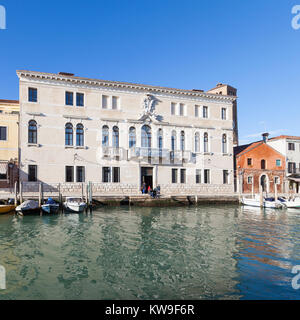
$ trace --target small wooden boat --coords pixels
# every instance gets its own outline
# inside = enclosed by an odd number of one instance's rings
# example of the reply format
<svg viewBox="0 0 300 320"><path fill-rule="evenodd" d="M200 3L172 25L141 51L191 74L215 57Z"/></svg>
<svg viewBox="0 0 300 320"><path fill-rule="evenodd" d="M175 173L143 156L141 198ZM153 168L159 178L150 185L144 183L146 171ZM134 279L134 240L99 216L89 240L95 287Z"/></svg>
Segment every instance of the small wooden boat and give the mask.
<svg viewBox="0 0 300 320"><path fill-rule="evenodd" d="M86 204L81 198L67 197L65 202L64 203L64 209L69 212L75 213L79 213L83 212L86 208L87 205Z"/></svg>
<svg viewBox="0 0 300 320"><path fill-rule="evenodd" d="M47 204L42 205L42 208L43 212L50 214L57 214L59 210L59 204L55 202L52 198L49 198L46 203Z"/></svg>
<svg viewBox="0 0 300 320"><path fill-rule="evenodd" d="M23 202L21 205L16 208L16 212L20 215L27 215L40 213L40 208L38 202L33 200L30 200Z"/></svg>
<svg viewBox="0 0 300 320"><path fill-rule="evenodd" d="M15 210L16 206L15 205L11 205L7 204L9 205L0 205L0 215L3 214L9 213Z"/></svg>

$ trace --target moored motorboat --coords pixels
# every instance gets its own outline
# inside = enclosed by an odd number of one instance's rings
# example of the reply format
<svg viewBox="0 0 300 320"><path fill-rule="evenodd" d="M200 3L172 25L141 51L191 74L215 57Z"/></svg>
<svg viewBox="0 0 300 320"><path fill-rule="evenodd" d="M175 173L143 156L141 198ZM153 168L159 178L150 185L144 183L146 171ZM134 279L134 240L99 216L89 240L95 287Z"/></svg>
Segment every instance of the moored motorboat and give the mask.
<svg viewBox="0 0 300 320"><path fill-rule="evenodd" d="M27 215L40 213L40 208L38 202L33 200L29 200L24 202L16 208L16 212L21 215Z"/></svg>
<svg viewBox="0 0 300 320"><path fill-rule="evenodd" d="M42 205L42 208L43 212L50 214L54 214L58 213L59 209L59 204L52 199L53 198L49 198L46 203L47 204Z"/></svg>
<svg viewBox="0 0 300 320"><path fill-rule="evenodd" d="M280 200L284 207L289 208L299 208L300 210L300 199L298 198L293 199L279 198L279 200Z"/></svg>
<svg viewBox="0 0 300 320"><path fill-rule="evenodd" d="M267 208L278 209L283 208L283 206L282 202L278 200L276 202L274 198L263 198L262 205L260 199L256 197L254 198L247 198L243 197L241 201L243 205L257 207L262 207Z"/></svg>
<svg viewBox="0 0 300 320"><path fill-rule="evenodd" d="M65 202L64 203L64 209L69 212L75 213L79 213L83 212L86 208L87 205L86 204L81 198L69 197L67 197Z"/></svg>

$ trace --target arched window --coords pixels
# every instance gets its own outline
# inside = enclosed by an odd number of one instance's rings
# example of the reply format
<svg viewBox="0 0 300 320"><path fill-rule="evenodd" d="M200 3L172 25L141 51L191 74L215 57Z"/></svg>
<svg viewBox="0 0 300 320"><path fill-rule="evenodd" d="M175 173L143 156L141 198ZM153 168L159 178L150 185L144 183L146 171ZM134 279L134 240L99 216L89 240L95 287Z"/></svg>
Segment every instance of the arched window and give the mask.
<svg viewBox="0 0 300 320"><path fill-rule="evenodd" d="M119 128L116 126L114 126L113 129L113 147L115 148L119 148Z"/></svg>
<svg viewBox="0 0 300 320"><path fill-rule="evenodd" d="M108 126L103 126L102 131L102 146L106 146L105 147L109 146L109 130Z"/></svg>
<svg viewBox="0 0 300 320"><path fill-rule="evenodd" d="M185 132L183 131L181 131L180 140L180 149L181 151L185 151Z"/></svg>
<svg viewBox="0 0 300 320"><path fill-rule="evenodd" d="M223 134L222 139L222 150L223 154L226 154L227 152L227 138L226 134Z"/></svg>
<svg viewBox="0 0 300 320"><path fill-rule="evenodd" d="M71 123L67 123L65 127L65 145L68 146L73 146L73 125Z"/></svg>
<svg viewBox="0 0 300 320"><path fill-rule="evenodd" d="M204 152L206 152L207 154L208 150L208 133L204 133Z"/></svg>
<svg viewBox="0 0 300 320"><path fill-rule="evenodd" d="M177 148L177 144L176 131L174 131L176 130L172 131L171 141L171 145L172 151L175 151Z"/></svg>
<svg viewBox="0 0 300 320"><path fill-rule="evenodd" d="M261 169L264 169L262 170L266 169L266 160L262 159L264 160L261 160Z"/></svg>
<svg viewBox="0 0 300 320"><path fill-rule="evenodd" d="M144 148L151 148L151 128L149 126L145 125L142 127L141 136L141 146Z"/></svg>
<svg viewBox="0 0 300 320"><path fill-rule="evenodd" d="M196 153L200 152L200 136L198 132L195 134L195 151Z"/></svg>
<svg viewBox="0 0 300 320"><path fill-rule="evenodd" d="M78 124L76 128L76 145L79 146L84 146L84 126L82 124Z"/></svg>
<svg viewBox="0 0 300 320"><path fill-rule="evenodd" d="M136 146L136 129L133 127L132 126L129 130L129 148L132 148Z"/></svg>
<svg viewBox="0 0 300 320"><path fill-rule="evenodd" d="M163 130L161 129L159 129L157 135L157 140L158 138L157 143L158 149L162 149L163 147Z"/></svg>
<svg viewBox="0 0 300 320"><path fill-rule="evenodd" d="M28 131L28 143L35 144L37 144L37 125L36 121L32 120L29 122Z"/></svg>

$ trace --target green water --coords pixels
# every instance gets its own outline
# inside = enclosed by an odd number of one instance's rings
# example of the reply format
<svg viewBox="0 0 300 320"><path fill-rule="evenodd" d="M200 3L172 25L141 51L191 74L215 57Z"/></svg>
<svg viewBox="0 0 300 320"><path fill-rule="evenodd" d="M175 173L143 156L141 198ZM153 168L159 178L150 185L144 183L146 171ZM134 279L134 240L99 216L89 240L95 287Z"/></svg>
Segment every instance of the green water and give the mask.
<svg viewBox="0 0 300 320"><path fill-rule="evenodd" d="M0 290L0 299L296 299L300 298L300 290L294 290L291 285L292 275L291 270L294 265L300 264L300 211L262 211L258 209L244 209L237 206L201 206L203 207L165 208L104 208L87 215L28 216L18 217L11 215L0 216L0 264L6 268L7 290Z"/></svg>

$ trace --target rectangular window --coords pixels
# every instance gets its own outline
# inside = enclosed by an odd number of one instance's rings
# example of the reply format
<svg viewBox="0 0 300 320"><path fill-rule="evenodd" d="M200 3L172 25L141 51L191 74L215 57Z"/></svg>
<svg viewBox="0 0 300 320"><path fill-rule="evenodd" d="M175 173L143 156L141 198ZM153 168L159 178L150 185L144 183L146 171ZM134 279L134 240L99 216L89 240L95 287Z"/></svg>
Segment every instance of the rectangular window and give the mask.
<svg viewBox="0 0 300 320"><path fill-rule="evenodd" d="M295 144L293 143L288 143L288 150L290 151L294 151L295 149Z"/></svg>
<svg viewBox="0 0 300 320"><path fill-rule="evenodd" d="M275 178L274 176L274 183L278 185L280 184L280 177L276 176Z"/></svg>
<svg viewBox="0 0 300 320"><path fill-rule="evenodd" d="M208 107L207 106L203 106L203 118L208 118Z"/></svg>
<svg viewBox="0 0 300 320"><path fill-rule="evenodd" d="M206 184L210 184L210 170L209 169L205 169L204 172L204 183Z"/></svg>
<svg viewBox="0 0 300 320"><path fill-rule="evenodd" d="M289 162L288 165L288 173L292 174L295 173L296 173L296 163L292 162Z"/></svg>
<svg viewBox="0 0 300 320"><path fill-rule="evenodd" d="M66 92L65 95L65 100L66 100L65 102L67 106L73 106L73 92Z"/></svg>
<svg viewBox="0 0 300 320"><path fill-rule="evenodd" d="M0 140L2 141L6 141L7 139L7 127L0 126Z"/></svg>
<svg viewBox="0 0 300 320"><path fill-rule="evenodd" d="M72 166L66 166L66 182L74 182L74 167Z"/></svg>
<svg viewBox="0 0 300 320"><path fill-rule="evenodd" d="M37 102L37 89L35 88L29 88L28 91L28 101L31 102Z"/></svg>
<svg viewBox="0 0 300 320"><path fill-rule="evenodd" d="M180 180L181 184L185 184L186 182L186 169L181 169L180 172Z"/></svg>
<svg viewBox="0 0 300 320"><path fill-rule="evenodd" d="M111 181L111 168L109 167L103 167L102 170L102 182L105 183L110 183Z"/></svg>
<svg viewBox="0 0 300 320"><path fill-rule="evenodd" d="M119 98L114 96L112 98L112 109L115 110L119 108Z"/></svg>
<svg viewBox="0 0 300 320"><path fill-rule="evenodd" d="M196 184L200 184L201 182L201 169L196 169Z"/></svg>
<svg viewBox="0 0 300 320"><path fill-rule="evenodd" d="M247 161L248 166L251 166L252 164L252 158L248 158Z"/></svg>
<svg viewBox="0 0 300 320"><path fill-rule="evenodd" d="M37 166L35 165L29 165L28 168L28 181L31 182L36 182L37 180Z"/></svg>
<svg viewBox="0 0 300 320"><path fill-rule="evenodd" d="M85 167L81 166L78 166L76 169L77 173L76 171L76 181L79 182L85 182Z"/></svg>
<svg viewBox="0 0 300 320"><path fill-rule="evenodd" d="M199 112L200 108L197 104L195 107L195 117L198 118L199 116Z"/></svg>
<svg viewBox="0 0 300 320"><path fill-rule="evenodd" d="M248 176L247 181L248 184L252 184L253 182L253 177L252 176Z"/></svg>
<svg viewBox="0 0 300 320"><path fill-rule="evenodd" d="M222 120L226 120L227 116L226 108L222 108L222 113L221 117L222 115Z"/></svg>
<svg viewBox="0 0 300 320"><path fill-rule="evenodd" d="M105 95L103 95L102 98L102 109L107 109L108 107L108 103L109 97Z"/></svg>
<svg viewBox="0 0 300 320"><path fill-rule="evenodd" d="M281 161L282 160L278 159L276 161L276 166L280 167L281 165Z"/></svg>
<svg viewBox="0 0 300 320"><path fill-rule="evenodd" d="M77 93L76 96L76 106L83 107L84 105L84 94L80 93Z"/></svg>
<svg viewBox="0 0 300 320"><path fill-rule="evenodd" d="M112 180L113 183L120 183L120 168L118 167L114 167L111 169L113 169L112 171L113 175Z"/></svg>
<svg viewBox="0 0 300 320"><path fill-rule="evenodd" d="M178 169L172 169L172 183L176 183L179 181L177 180L178 174Z"/></svg>
<svg viewBox="0 0 300 320"><path fill-rule="evenodd" d="M175 115L176 113L176 103L171 103L171 115Z"/></svg>
<svg viewBox="0 0 300 320"><path fill-rule="evenodd" d="M185 110L185 105L184 104L180 104L180 116L184 116Z"/></svg>
<svg viewBox="0 0 300 320"><path fill-rule="evenodd" d="M228 170L223 170L223 184L229 184L229 174Z"/></svg>

